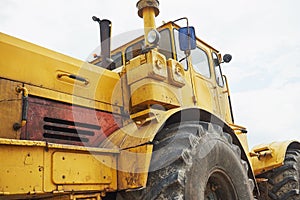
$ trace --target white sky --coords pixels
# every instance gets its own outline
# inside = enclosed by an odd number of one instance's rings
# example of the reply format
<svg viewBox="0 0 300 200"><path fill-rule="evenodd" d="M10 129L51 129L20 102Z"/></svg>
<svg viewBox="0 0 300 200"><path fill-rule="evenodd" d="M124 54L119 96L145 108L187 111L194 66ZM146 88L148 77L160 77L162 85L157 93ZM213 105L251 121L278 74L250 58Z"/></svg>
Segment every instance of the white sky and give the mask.
<svg viewBox="0 0 300 200"><path fill-rule="evenodd" d="M250 146L260 143L290 139L300 140L299 122L300 106L300 11L300 0L228 0L224 1L160 0L160 14L157 19L157 25L161 25L161 21L170 21L184 16L189 18L191 25L195 27L198 37L220 50L222 54L227 53L234 55L231 63L224 66L223 71L228 77L232 95L232 99L236 123L247 127ZM90 19L94 15L112 20L113 25L112 36L116 37L127 32L142 28L143 22L137 15L136 0L80 0L0 0L0 31L68 55L85 60L92 51L99 45L99 34L98 25Z"/></svg>

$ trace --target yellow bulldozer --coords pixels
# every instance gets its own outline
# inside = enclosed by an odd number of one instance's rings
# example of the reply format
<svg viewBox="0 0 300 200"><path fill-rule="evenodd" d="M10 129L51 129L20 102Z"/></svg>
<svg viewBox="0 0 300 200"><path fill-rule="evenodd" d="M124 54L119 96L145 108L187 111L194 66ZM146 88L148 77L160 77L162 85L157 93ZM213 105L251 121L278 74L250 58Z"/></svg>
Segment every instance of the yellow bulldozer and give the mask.
<svg viewBox="0 0 300 200"><path fill-rule="evenodd" d="M144 34L111 50L111 21L92 17L100 25L101 41L101 54L95 54L91 62L85 62L7 35L0 32L0 199L67 199L71 200L140 199L172 199L229 200L266 199L275 200L300 199L299 189L300 179L300 143L296 141L277 142L255 146L252 150L248 149L246 128L235 124L232 112L228 82L221 70L221 64L230 62L232 55L226 54L222 57L220 52L197 37L194 28L188 24L188 18L181 18L156 27L155 18L160 13L158 0L141 0L137 2L138 14L144 20ZM182 27L178 26L178 20L187 25Z"/></svg>

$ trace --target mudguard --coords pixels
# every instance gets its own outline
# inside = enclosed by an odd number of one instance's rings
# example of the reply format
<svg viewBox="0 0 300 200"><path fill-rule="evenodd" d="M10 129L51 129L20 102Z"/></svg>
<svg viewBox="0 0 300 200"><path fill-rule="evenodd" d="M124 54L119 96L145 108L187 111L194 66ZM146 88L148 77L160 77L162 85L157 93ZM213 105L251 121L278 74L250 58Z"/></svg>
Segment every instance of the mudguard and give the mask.
<svg viewBox="0 0 300 200"><path fill-rule="evenodd" d="M150 117L142 121L133 121L127 125L116 131L107 138L101 145L102 148L116 149L120 150L122 159L120 161L118 167L118 190L142 188L146 186L149 167L150 166L152 151L152 142L156 136L165 125L190 121L200 121L212 123L222 127L223 131L228 133L232 136L234 143L239 146L242 152L242 158L247 161L249 167L251 168L251 164L247 157L248 152L245 152L245 149L232 129L225 123L217 117L210 113L204 110L202 110L196 107L190 107L185 109L179 108L173 109L166 111L154 110L150 110ZM254 174L252 174L252 170L250 170L250 178L254 179Z"/></svg>
<svg viewBox="0 0 300 200"><path fill-rule="evenodd" d="M285 141L281 142L275 142L268 144L264 144L258 145L254 147L253 148L250 153L252 165L254 172L255 176L265 172L278 167L283 166L286 153L286 152L289 148L294 149L300 149L300 143L296 141Z"/></svg>

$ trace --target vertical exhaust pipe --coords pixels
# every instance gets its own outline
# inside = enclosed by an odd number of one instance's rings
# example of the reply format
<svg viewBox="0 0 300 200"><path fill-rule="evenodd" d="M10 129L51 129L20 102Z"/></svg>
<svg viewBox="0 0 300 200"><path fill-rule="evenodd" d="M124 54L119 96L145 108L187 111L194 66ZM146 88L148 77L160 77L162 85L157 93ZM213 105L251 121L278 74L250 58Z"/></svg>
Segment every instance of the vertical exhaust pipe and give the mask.
<svg viewBox="0 0 300 200"><path fill-rule="evenodd" d="M101 20L100 23L101 47L101 57L105 59L104 60L110 59L111 57L111 21L104 19L105 20Z"/></svg>
<svg viewBox="0 0 300 200"><path fill-rule="evenodd" d="M113 69L115 69L115 66L112 60L111 59L111 21L106 19L102 20L94 16L93 15L92 19L97 22L99 23L100 29L100 33L101 49L102 67L112 70Z"/></svg>

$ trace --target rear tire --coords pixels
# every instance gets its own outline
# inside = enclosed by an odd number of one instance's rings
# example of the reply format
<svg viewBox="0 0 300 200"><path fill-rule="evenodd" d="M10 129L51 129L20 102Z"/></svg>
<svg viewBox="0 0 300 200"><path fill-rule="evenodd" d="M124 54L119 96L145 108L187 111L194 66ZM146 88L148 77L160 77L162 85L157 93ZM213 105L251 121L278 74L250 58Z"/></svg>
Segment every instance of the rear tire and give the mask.
<svg viewBox="0 0 300 200"><path fill-rule="evenodd" d="M246 162L241 160L241 151L236 145L232 144L232 140L229 134L223 132L221 127L205 123L183 123L185 124L171 126L163 129L157 136L154 141L154 147L146 189L138 192L123 192L118 195L118 199L184 199L188 200L193 199L201 200L208 199L226 199L231 200L244 199L242 200L252 199L253 181L248 179L247 173L248 167Z"/></svg>
<svg viewBox="0 0 300 200"><path fill-rule="evenodd" d="M291 149L286 152L286 154L283 166L277 168L267 172L259 176L259 178L264 178L268 179L266 186L262 184L258 184L263 197L264 195L266 200L299 200L300 198L299 190L300 184L300 150Z"/></svg>

